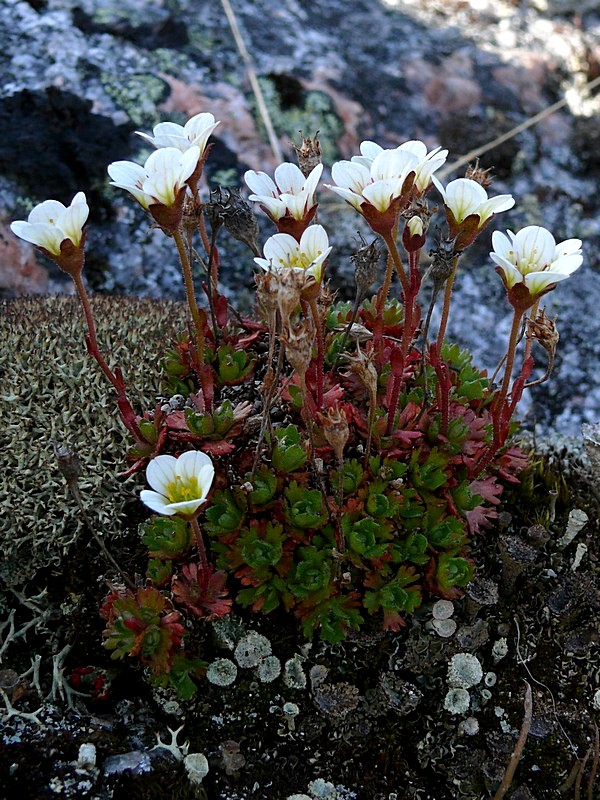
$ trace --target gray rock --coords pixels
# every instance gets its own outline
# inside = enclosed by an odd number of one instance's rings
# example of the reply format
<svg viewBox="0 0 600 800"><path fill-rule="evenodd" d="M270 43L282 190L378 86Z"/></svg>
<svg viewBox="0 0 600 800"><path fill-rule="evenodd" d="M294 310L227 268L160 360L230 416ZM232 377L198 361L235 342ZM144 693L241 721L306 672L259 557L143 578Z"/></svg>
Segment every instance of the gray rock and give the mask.
<svg viewBox="0 0 600 800"><path fill-rule="evenodd" d="M481 157L482 167L494 166L497 177L493 193L514 193L518 205L492 223L502 229L542 223L559 239L574 237L584 239L585 265L545 300L549 314L559 312L560 341L554 378L525 397L522 408L531 427L577 435L581 423L600 420L600 372L597 368L600 214L596 188L600 167L597 127L593 122L600 100L584 98L581 89L599 56L597 4L550 0L529 4L424 1L316 0L307 7L295 0L258 0L252 3L233 2L238 24L252 56L285 159L294 158L289 139L320 129L326 163L356 153L361 140L369 138L389 147L415 137L451 148L451 159L502 134L568 93L569 105ZM0 224L25 217L32 205L50 196L69 202L77 190L85 191L92 205L86 275L95 290L160 297L183 297L178 262L171 244L123 192L109 188L105 165L119 159L141 160L150 152L134 130L149 130L163 118L181 122L203 109L222 119L205 172L212 184L238 185L245 168L272 170L277 164L266 140L246 74L221 5L207 0L49 0L45 3L5 0L0 9L0 126L13 133L0 141ZM457 284L450 336L474 349L477 363L492 371L502 355L511 313L490 263L488 230L465 259ZM349 256L362 221L321 190L322 216L335 246L327 272L342 297L354 294ZM24 253L22 274L13 278L14 248L0 248L0 291L7 294L68 288L65 276L38 256L39 272ZM253 297L253 257L241 244L227 240L221 243L222 283L240 307L250 307ZM269 222L261 220L263 239L272 232ZM569 16L575 11L584 14L580 23Z"/></svg>

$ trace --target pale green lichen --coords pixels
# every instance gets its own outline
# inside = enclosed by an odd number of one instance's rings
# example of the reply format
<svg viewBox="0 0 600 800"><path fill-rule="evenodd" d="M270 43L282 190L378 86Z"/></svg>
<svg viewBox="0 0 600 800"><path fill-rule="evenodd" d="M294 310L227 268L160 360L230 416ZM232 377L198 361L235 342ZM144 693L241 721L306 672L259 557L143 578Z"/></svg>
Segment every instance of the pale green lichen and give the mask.
<svg viewBox="0 0 600 800"><path fill-rule="evenodd" d="M100 81L104 90L120 109L125 111L134 124L142 128L151 128L159 122L161 117L157 107L168 92L168 88L164 80L153 74L147 72L121 76L117 82L113 73L101 72Z"/></svg>
<svg viewBox="0 0 600 800"><path fill-rule="evenodd" d="M234 656L239 666L243 668L251 668L257 666L264 659L271 655L272 651L272 647L270 641L264 636L253 631L251 631L241 638L236 646Z"/></svg>
<svg viewBox="0 0 600 800"><path fill-rule="evenodd" d="M126 534L125 504L131 502L132 488L141 478L120 479L127 466L124 456L131 443L119 416L115 395L94 359L87 355L84 340L85 326L79 304L73 297L19 298L0 305L0 372L4 377L0 398L0 445L3 455L0 489L0 580L17 587L32 579L40 569L59 566L85 528L84 522L58 468L52 441L78 453L83 469L79 484L88 515L99 534L108 538ZM93 303L100 344L112 367L120 366L131 389L131 402L138 413L153 407L159 387L158 359L179 331L185 328L185 313L181 305L134 299L95 297Z"/></svg>
<svg viewBox="0 0 600 800"><path fill-rule="evenodd" d="M235 682L237 675L237 667L230 659L220 658L212 662L207 669L206 676L207 680L214 685L222 687L228 686Z"/></svg>
<svg viewBox="0 0 600 800"><path fill-rule="evenodd" d="M332 164L339 156L339 152L336 143L344 131L343 123L334 108L332 100L324 91L305 91L299 99L298 105L283 106L274 79L263 77L258 80L275 129L279 135L283 134L293 141L300 141L299 130L309 136L319 130L323 162ZM260 120L260 115L256 113L256 118Z"/></svg>

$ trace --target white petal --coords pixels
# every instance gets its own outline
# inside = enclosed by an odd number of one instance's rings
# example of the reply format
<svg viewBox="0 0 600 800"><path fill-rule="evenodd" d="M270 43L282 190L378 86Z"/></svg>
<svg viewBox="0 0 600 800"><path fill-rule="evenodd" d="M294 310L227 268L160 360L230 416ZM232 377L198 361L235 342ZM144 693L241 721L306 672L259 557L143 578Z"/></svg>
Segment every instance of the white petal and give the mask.
<svg viewBox="0 0 600 800"><path fill-rule="evenodd" d="M169 516L175 514L176 510L172 510L172 504L168 504L164 496L156 492L148 490L142 490L140 493L140 498L143 503L157 513Z"/></svg>
<svg viewBox="0 0 600 800"><path fill-rule="evenodd" d="M527 226L519 231L516 235L514 241L514 247L518 254L519 259L525 260L531 265L538 265L542 268L550 263L554 255L556 246L554 238L548 230L540 226Z"/></svg>
<svg viewBox="0 0 600 800"><path fill-rule="evenodd" d="M184 132L187 139L192 143L200 148L203 153L208 139L212 133L221 122L215 120L214 115L207 112L202 112L194 116L187 121L184 127Z"/></svg>
<svg viewBox="0 0 600 800"><path fill-rule="evenodd" d="M46 200L33 208L28 217L28 222L35 224L39 223L46 224L55 224L58 217L65 212L66 208L63 204L55 200Z"/></svg>
<svg viewBox="0 0 600 800"><path fill-rule="evenodd" d="M445 197L445 190L442 184L439 180L435 175L431 175L431 180L439 193L443 197Z"/></svg>
<svg viewBox="0 0 600 800"><path fill-rule="evenodd" d="M279 165L276 169L274 174L275 182L280 192L290 193L295 194L299 193L304 185L305 181L304 175L296 164L286 162Z"/></svg>
<svg viewBox="0 0 600 800"><path fill-rule="evenodd" d="M252 170L248 170L244 175L244 179L247 185L254 194L260 196L268 195L273 197L277 197L279 193L275 184L269 176L263 172L256 172Z"/></svg>
<svg viewBox="0 0 600 800"><path fill-rule="evenodd" d="M199 147L192 145L188 149L181 158L180 167L177 186L176 185L177 191L192 174L196 168L201 157L201 152Z"/></svg>
<svg viewBox="0 0 600 800"><path fill-rule="evenodd" d="M214 466L212 460L208 455L201 451L191 450L181 454L177 460L176 472L184 481L197 476L205 468L209 468L214 477Z"/></svg>
<svg viewBox="0 0 600 800"><path fill-rule="evenodd" d="M394 177L386 180L378 180L363 189L363 197L369 201L375 208L381 212L385 212L389 207L393 199L401 194L402 182Z"/></svg>
<svg viewBox="0 0 600 800"><path fill-rule="evenodd" d="M507 281L509 288L512 288L515 284L523 281L523 276L519 270L511 263L495 253L489 253L492 259L503 271Z"/></svg>
<svg viewBox="0 0 600 800"><path fill-rule="evenodd" d="M583 256L575 253L574 254L562 256L553 261L548 270L555 273L561 273L568 276L580 267L583 262Z"/></svg>
<svg viewBox="0 0 600 800"><path fill-rule="evenodd" d="M565 274L558 274L546 271L540 272L532 272L525 276L524 281L532 295L537 295L549 286L557 283L567 278L569 276Z"/></svg>
<svg viewBox="0 0 600 800"><path fill-rule="evenodd" d="M364 166L360 164L348 161L335 162L332 168L332 177L335 183L338 187L348 189L356 193L360 194L365 185L369 183L371 179L369 170Z"/></svg>
<svg viewBox="0 0 600 800"><path fill-rule="evenodd" d="M556 245L555 254L555 258L567 255L578 254L581 252L582 242L578 239L570 239L561 242Z"/></svg>
<svg viewBox="0 0 600 800"><path fill-rule="evenodd" d="M400 178L404 179L408 173L412 170L416 171L418 164L417 158L411 153L407 151L397 150L383 150L374 160L370 172L371 177L376 180L385 180L391 178Z"/></svg>
<svg viewBox="0 0 600 800"><path fill-rule="evenodd" d="M500 195L483 202L479 208L480 224L496 213L508 210L515 205L515 199L510 195Z"/></svg>
<svg viewBox="0 0 600 800"><path fill-rule="evenodd" d="M360 211L363 200L362 194L358 194L348 189L336 186L326 185L326 188L330 188L355 208Z"/></svg>
<svg viewBox="0 0 600 800"><path fill-rule="evenodd" d="M513 263L516 261L513 244L509 237L499 231L494 231L492 234L492 246L495 253Z"/></svg>
<svg viewBox="0 0 600 800"><path fill-rule="evenodd" d="M280 195L280 201L284 208L284 214L288 213L297 220L302 220L305 215L307 210L308 200L306 195L303 191L296 195L287 193Z"/></svg>
<svg viewBox="0 0 600 800"><path fill-rule="evenodd" d="M373 161L374 160L369 158L361 156L352 156L351 163L355 163L364 166L369 172Z"/></svg>
<svg viewBox="0 0 600 800"><path fill-rule="evenodd" d="M255 257L254 260L256 264L266 271L270 271L271 270L271 266L270 261L267 260L262 258Z"/></svg>
<svg viewBox="0 0 600 800"><path fill-rule="evenodd" d="M264 195L260 196L254 194L249 196L249 200L259 203L266 208L273 218L277 220L286 214L286 203L279 198L275 198L270 196Z"/></svg>
<svg viewBox="0 0 600 800"><path fill-rule="evenodd" d="M74 203L65 211L58 222L59 227L68 238L77 246L80 244L83 226L84 226L89 214L89 208L86 202Z"/></svg>
<svg viewBox="0 0 600 800"><path fill-rule="evenodd" d="M146 470L146 480L153 489L161 493L166 494L168 488L175 480L177 459L169 455L158 455L149 464Z"/></svg>
<svg viewBox="0 0 600 800"><path fill-rule="evenodd" d="M129 189L131 187L135 187L140 188L146 174L143 167L132 162L126 161L119 161L109 164L107 169L108 173L112 180L113 184L123 188Z"/></svg>
<svg viewBox="0 0 600 800"><path fill-rule="evenodd" d="M374 158L378 157L379 153L383 152L383 147L375 142L366 141L360 143L360 149L361 155L368 159L372 163Z"/></svg>
<svg viewBox="0 0 600 800"><path fill-rule="evenodd" d="M313 259L324 252L329 246L328 236L322 225L310 225L302 234L300 242L300 250L308 254Z"/></svg>
<svg viewBox="0 0 600 800"><path fill-rule="evenodd" d="M64 237L61 230L55 226L47 223L39 223L33 224L23 221L14 221L10 226L13 233L22 239L47 250L54 255L60 255L60 245Z"/></svg>
<svg viewBox="0 0 600 800"><path fill-rule="evenodd" d="M161 513L192 515L204 501L204 497L192 500L186 501L181 501L176 503L172 503L165 507L170 510Z"/></svg>
<svg viewBox="0 0 600 800"><path fill-rule="evenodd" d="M144 138L158 149L168 147L175 148L181 152L186 150L189 145L189 142L185 134L183 127L173 122L163 122L156 125L153 130L154 136L150 136L137 130L136 133Z"/></svg>
<svg viewBox="0 0 600 800"><path fill-rule="evenodd" d="M470 179L461 178L452 181L447 185L444 197L446 206L449 207L458 223L462 222L469 215L478 212L479 208L487 199L487 194L481 185Z"/></svg>
<svg viewBox="0 0 600 800"><path fill-rule="evenodd" d="M152 176L146 178L143 185L143 189L144 193L152 198L151 204L159 203L168 206L173 205L175 198L175 190L176 176L171 172L155 172Z"/></svg>
<svg viewBox="0 0 600 800"><path fill-rule="evenodd" d="M290 261L294 260L299 252L299 246L296 240L290 234L282 233L278 233L266 240L263 250L265 258L276 267L286 266Z"/></svg>
<svg viewBox="0 0 600 800"><path fill-rule="evenodd" d="M306 194L311 207L314 203L314 197L318 183L321 177L323 169L323 164L317 164L313 169L307 178L304 187L304 191Z"/></svg>
<svg viewBox="0 0 600 800"><path fill-rule="evenodd" d="M399 146L398 150L404 150L413 154L417 158L419 162L423 160L427 157L427 147L422 141L418 140L411 140L406 142Z"/></svg>

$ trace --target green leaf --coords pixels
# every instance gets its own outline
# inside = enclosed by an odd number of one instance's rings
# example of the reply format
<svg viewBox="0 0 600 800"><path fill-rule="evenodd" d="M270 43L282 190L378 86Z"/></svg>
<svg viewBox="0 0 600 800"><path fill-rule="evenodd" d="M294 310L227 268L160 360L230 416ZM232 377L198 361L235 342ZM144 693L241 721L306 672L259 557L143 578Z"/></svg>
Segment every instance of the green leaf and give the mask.
<svg viewBox="0 0 600 800"><path fill-rule="evenodd" d="M427 538L429 542L433 547L447 549L463 547L467 540L465 528L465 523L455 517L448 517L442 522L435 525L428 530L427 534Z"/></svg>
<svg viewBox="0 0 600 800"><path fill-rule="evenodd" d="M192 545L192 536L190 528L186 521L177 517L154 516L141 525L142 542L149 549L149 553L152 558L165 560L178 558L184 555Z"/></svg>
<svg viewBox="0 0 600 800"><path fill-rule="evenodd" d="M157 586L162 587L170 583L173 573L172 561L163 561L159 559L150 559L147 566L146 574L148 579Z"/></svg>
<svg viewBox="0 0 600 800"><path fill-rule="evenodd" d="M383 524L370 517L366 517L353 523L348 535L347 540L348 547L353 551L359 555L368 558L377 558L382 556L388 549L388 543L378 544L378 539L383 533L387 534L388 530Z"/></svg>
<svg viewBox="0 0 600 800"><path fill-rule="evenodd" d="M255 505L264 505L270 502L273 498L276 492L277 486L277 479L273 472L264 464L258 470L253 479L253 490L250 496L251 502ZM250 479L251 473L246 474L246 480Z"/></svg>
<svg viewBox="0 0 600 800"><path fill-rule="evenodd" d="M257 527L253 526L242 534L240 538L241 555L245 563L254 570L261 570L276 565L281 559L283 552L283 525L267 523L263 535Z"/></svg>
<svg viewBox="0 0 600 800"><path fill-rule="evenodd" d="M232 344L228 343L221 346L217 352L217 371L221 382L231 384L238 383L244 380L249 374L253 368L254 364L254 360L249 359L247 353L243 350L235 350Z"/></svg>
<svg viewBox="0 0 600 800"><path fill-rule="evenodd" d="M212 533L219 534L231 532L238 530L241 526L244 514L242 510L237 504L230 489L215 491L210 507L208 507L205 513L207 530Z"/></svg>
<svg viewBox="0 0 600 800"><path fill-rule="evenodd" d="M354 494L358 489L362 480L364 472L363 468L356 458L344 461L343 467L343 487L345 495ZM331 474L331 484L337 488L339 480L339 470L333 470Z"/></svg>
<svg viewBox="0 0 600 800"><path fill-rule="evenodd" d="M428 562L430 557L427 553L428 539L421 533L415 532L410 534L404 539L394 544L394 561L407 561L418 565L422 565Z"/></svg>
<svg viewBox="0 0 600 800"><path fill-rule="evenodd" d="M273 466L278 470L285 473L293 472L303 467L307 460L307 453L302 443L298 429L295 425L291 425L284 428L280 428L275 431L277 441L273 450L272 459Z"/></svg>
<svg viewBox="0 0 600 800"><path fill-rule="evenodd" d="M306 489L293 481L285 491L286 503L286 518L291 525L301 529L319 528L327 521L327 514L320 491Z"/></svg>

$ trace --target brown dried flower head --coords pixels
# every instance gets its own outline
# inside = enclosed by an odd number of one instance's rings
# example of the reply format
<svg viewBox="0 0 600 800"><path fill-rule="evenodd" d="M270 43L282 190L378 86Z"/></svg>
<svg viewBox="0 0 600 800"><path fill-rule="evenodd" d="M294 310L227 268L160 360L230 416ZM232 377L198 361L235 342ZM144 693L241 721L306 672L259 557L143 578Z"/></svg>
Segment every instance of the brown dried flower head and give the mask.
<svg viewBox="0 0 600 800"><path fill-rule="evenodd" d="M343 451L349 437L349 427L345 411L342 407L335 406L327 409L326 414L319 414L319 420L323 426L323 433L327 441L332 448L339 462L343 459Z"/></svg>
<svg viewBox="0 0 600 800"><path fill-rule="evenodd" d="M286 357L295 372L303 379L312 359L312 355L315 338L315 330L313 322L311 318L307 317L293 324L288 320L281 337L285 348Z"/></svg>
<svg viewBox="0 0 600 800"><path fill-rule="evenodd" d="M465 177L478 183L484 188L488 187L494 182L493 168L483 169L479 167L479 159L477 159L474 165L469 164L465 174Z"/></svg>
<svg viewBox="0 0 600 800"><path fill-rule="evenodd" d="M549 318L545 313L545 309L541 309L535 318L527 320L528 329L527 332L527 338L535 339L553 358L559 339L559 333L556 324L557 316L553 319Z"/></svg>
<svg viewBox="0 0 600 800"><path fill-rule="evenodd" d="M299 167L304 176L308 177L315 166L322 163L322 159L320 143L318 139L318 135L319 131L317 131L312 139L310 137L306 137L300 132L302 139L299 146L292 142L292 146L296 153Z"/></svg>

